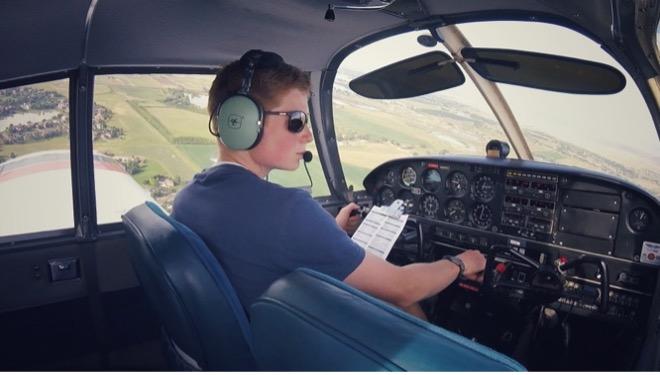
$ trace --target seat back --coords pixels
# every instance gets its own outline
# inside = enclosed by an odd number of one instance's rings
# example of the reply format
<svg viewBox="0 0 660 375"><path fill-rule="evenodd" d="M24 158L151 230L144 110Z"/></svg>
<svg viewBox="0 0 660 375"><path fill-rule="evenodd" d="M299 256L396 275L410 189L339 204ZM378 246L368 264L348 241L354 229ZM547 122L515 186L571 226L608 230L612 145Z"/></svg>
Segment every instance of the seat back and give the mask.
<svg viewBox="0 0 660 375"><path fill-rule="evenodd" d="M175 356L175 362L183 364L182 368L202 370L255 370L255 364L252 352L252 339L246 315L226 275L218 262L201 239L187 227L171 218L152 202L147 202L130 210L122 218L130 243L130 254L133 265L150 304L162 322L169 348L169 354Z"/></svg>
<svg viewBox="0 0 660 375"><path fill-rule="evenodd" d="M524 367L512 359L463 337L409 315L404 312L328 276L306 269L299 269L274 283L250 308L251 325L254 336L255 357L259 367L279 371L480 371L525 371Z"/></svg>

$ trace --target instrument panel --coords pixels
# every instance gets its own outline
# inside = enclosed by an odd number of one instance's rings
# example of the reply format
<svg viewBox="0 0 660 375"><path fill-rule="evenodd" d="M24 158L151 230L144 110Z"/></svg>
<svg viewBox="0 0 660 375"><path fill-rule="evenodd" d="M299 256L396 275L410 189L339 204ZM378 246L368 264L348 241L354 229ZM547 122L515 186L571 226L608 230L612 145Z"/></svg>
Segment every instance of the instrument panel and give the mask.
<svg viewBox="0 0 660 375"><path fill-rule="evenodd" d="M586 255L602 258L609 266L609 279L614 289L612 300L620 300L616 293L621 293L635 301L640 298L648 303L654 292L659 263L656 256L660 255L660 205L654 197L639 188L624 181L602 174L575 168L530 161L468 157L439 157L435 158L405 158L387 162L376 168L365 178L364 185L376 205L388 205L396 199L405 201L405 211L416 220L425 223L428 233L424 233L425 239L462 248L475 248L486 252L495 244L513 246L540 262L550 263ZM585 287L598 282L597 271L586 271L579 275Z"/></svg>
<svg viewBox="0 0 660 375"><path fill-rule="evenodd" d="M365 180L365 186L377 205L388 205L398 198L405 201L405 213L434 221L445 222L492 232L569 247L644 263L653 263L654 259L643 259L642 252L645 242L651 245L660 243L660 210L655 199L637 187L611 177L578 169L534 162L513 160L494 160L478 158L445 158L423 159L407 158L386 163L371 172Z"/></svg>

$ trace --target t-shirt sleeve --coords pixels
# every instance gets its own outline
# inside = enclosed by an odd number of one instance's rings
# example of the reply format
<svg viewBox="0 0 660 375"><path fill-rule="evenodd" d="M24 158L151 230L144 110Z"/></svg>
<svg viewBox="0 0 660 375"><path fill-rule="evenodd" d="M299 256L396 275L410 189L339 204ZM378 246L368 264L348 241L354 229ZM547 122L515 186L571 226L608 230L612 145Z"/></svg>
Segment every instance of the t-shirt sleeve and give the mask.
<svg viewBox="0 0 660 375"><path fill-rule="evenodd" d="M273 259L279 266L291 271L301 267L309 268L333 277L339 280L343 280L358 267L364 258L365 254L363 249L358 245L336 224L335 219L305 192L301 191L295 193L284 206L286 211L282 213L280 225L280 255Z"/></svg>

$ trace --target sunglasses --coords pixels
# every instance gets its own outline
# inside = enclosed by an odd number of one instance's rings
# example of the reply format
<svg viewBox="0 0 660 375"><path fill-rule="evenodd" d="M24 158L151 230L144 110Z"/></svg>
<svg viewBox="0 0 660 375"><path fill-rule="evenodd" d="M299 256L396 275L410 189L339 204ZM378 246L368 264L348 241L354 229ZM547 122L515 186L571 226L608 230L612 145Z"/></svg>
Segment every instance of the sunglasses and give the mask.
<svg viewBox="0 0 660 375"><path fill-rule="evenodd" d="M309 115L302 111L279 112L273 111L264 111L264 114L268 115L285 116L289 117L287 128L292 133L299 133L304 129L308 122Z"/></svg>

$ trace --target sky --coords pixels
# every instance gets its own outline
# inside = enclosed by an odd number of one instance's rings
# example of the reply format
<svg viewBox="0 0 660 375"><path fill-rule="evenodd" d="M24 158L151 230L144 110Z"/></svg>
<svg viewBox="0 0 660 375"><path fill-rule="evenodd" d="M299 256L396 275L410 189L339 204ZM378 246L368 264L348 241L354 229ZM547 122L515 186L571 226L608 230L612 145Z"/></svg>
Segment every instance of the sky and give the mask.
<svg viewBox="0 0 660 375"><path fill-rule="evenodd" d="M622 92L612 95L583 95L558 93L503 84L499 86L523 129L539 129L558 138L587 148L598 153L630 156L630 152L649 156L660 161L660 143L648 109L637 87L625 70L595 42L572 30L555 25L529 22L503 22L499 21L458 25L473 47L511 48L567 56L604 63L613 66L623 73L626 78L626 86ZM433 50L415 43L416 36L425 32L415 32L402 35L364 47L348 57L341 65L351 69L366 72L406 58ZM465 85L444 91L442 95L480 109L485 113L492 113L467 76ZM448 52L441 44L433 48Z"/></svg>

